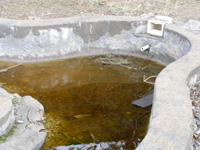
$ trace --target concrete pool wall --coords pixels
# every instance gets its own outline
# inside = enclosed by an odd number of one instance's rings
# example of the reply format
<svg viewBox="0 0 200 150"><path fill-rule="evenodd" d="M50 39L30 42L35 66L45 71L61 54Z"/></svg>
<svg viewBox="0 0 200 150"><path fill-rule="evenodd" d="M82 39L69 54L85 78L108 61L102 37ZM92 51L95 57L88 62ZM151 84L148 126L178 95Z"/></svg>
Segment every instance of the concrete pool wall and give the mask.
<svg viewBox="0 0 200 150"><path fill-rule="evenodd" d="M157 38L146 35L147 25L147 20L136 19L131 17L94 16L96 17L79 17L64 19L55 19L43 21L23 21L5 20L1 20L0 29L0 56L1 60L20 61L38 61L51 60L59 58L77 57L77 56L107 53L120 53L145 56L139 49L146 44L151 44L151 54L149 57L160 60L162 63L167 64L185 55L190 50L190 42L183 36L179 35L176 31L171 31L165 28L165 33L163 38Z"/></svg>
<svg viewBox="0 0 200 150"><path fill-rule="evenodd" d="M156 80L154 94L153 104L148 133L137 149L142 150L167 149L165 150L189 149L192 139L192 127L193 118L189 92L187 85L189 76L192 71L199 66L200 62L198 58L198 54L200 50L198 43L200 43L200 35L196 35L172 24L167 24L165 28L163 37L156 37L146 34L147 26L147 20L141 20L140 18L126 17L100 16L89 16L85 17L77 17L62 19L43 20L33 21L23 21L0 19L0 60L23 62L35 62L89 55L110 53L119 54L131 55L153 60L168 66L158 75ZM148 44L152 46L149 53L141 52L140 48Z"/></svg>

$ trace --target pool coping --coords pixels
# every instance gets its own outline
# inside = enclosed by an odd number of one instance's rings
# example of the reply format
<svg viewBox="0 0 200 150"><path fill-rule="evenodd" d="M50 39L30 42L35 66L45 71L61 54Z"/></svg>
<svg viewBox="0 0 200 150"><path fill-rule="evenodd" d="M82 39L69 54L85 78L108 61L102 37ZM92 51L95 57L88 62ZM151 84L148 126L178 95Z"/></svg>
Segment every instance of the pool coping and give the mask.
<svg viewBox="0 0 200 150"><path fill-rule="evenodd" d="M148 132L144 139L138 147L137 150L182 150L189 149L191 145L193 132L192 127L193 122L192 107L190 99L188 84L188 79L194 72L199 66L200 62L198 55L200 52L200 46L197 44L200 43L200 34L195 34L173 24L167 24L166 28L186 37L190 41L191 47L190 52L184 56L174 62L170 64L164 69L161 72L157 77L154 89L154 93L153 104L149 127ZM99 15L95 16L74 17L57 19L39 20L32 21L28 20L20 20L0 19L1 24L8 24L12 26L29 27L38 27L76 23L80 21L88 22L109 21L139 21L145 19L138 18L118 16L106 16Z"/></svg>
<svg viewBox="0 0 200 150"><path fill-rule="evenodd" d="M193 131L192 127L193 121L192 106L190 98L189 90L188 85L189 78L196 72L195 70L199 67L200 63L200 59L198 57L200 50L198 43L200 43L200 34L195 34L173 24L168 24L166 27L167 29L175 31L180 34L186 37L190 41L191 47L190 51L184 56L174 62L170 64L164 69L160 73L157 78L154 89L154 94L152 111L150 119L149 129L147 134L137 149L138 150L145 150L149 149L156 150L187 150L191 148L191 146L193 135Z"/></svg>

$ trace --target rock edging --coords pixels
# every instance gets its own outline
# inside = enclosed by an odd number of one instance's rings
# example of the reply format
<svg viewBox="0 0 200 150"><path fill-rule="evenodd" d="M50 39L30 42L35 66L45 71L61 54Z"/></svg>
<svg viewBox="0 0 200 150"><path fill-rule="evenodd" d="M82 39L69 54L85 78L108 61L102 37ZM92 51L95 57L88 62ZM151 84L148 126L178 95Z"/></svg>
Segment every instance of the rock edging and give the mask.
<svg viewBox="0 0 200 150"><path fill-rule="evenodd" d="M13 135L8 136L5 141L0 144L0 149L7 150L14 150L18 149L23 150L37 150L41 148L45 140L46 136L46 132L44 132L43 119L44 109L42 105L36 100L30 96L26 96L22 97L17 94L11 94L7 93L4 89L0 89L0 91L4 91L5 93L4 94L9 96L11 98L6 100L8 101L12 101L14 110L13 117L15 118L14 129L13 127L14 132Z"/></svg>

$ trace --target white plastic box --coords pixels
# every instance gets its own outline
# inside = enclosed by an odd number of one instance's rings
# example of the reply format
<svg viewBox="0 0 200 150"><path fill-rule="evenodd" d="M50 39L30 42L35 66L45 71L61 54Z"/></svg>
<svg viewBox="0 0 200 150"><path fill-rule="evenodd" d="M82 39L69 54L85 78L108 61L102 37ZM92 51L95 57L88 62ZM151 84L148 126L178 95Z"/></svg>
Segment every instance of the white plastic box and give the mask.
<svg viewBox="0 0 200 150"><path fill-rule="evenodd" d="M152 35L159 36L163 36L164 27L165 23L164 22L153 19L154 20L149 20L147 26L147 33Z"/></svg>

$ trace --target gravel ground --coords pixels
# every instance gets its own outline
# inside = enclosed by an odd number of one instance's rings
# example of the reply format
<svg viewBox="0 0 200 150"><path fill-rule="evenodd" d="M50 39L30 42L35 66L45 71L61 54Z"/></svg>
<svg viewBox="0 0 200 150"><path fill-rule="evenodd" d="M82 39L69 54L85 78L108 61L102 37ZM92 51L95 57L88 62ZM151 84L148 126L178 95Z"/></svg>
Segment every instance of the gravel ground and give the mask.
<svg viewBox="0 0 200 150"><path fill-rule="evenodd" d="M151 12L155 14L166 15L172 17L177 21L186 22L191 19L200 21L200 0L0 0L0 17L3 18L14 19L18 19L22 20L24 19L35 20L55 18L60 18L74 16L98 14L103 15L126 16L139 16L143 14Z"/></svg>
<svg viewBox="0 0 200 150"><path fill-rule="evenodd" d="M191 148L191 150L200 150L200 79L199 77L196 81L196 83L194 85L190 86L190 95L192 103L193 106L192 106L194 118L193 128L194 132L193 137L193 142Z"/></svg>

